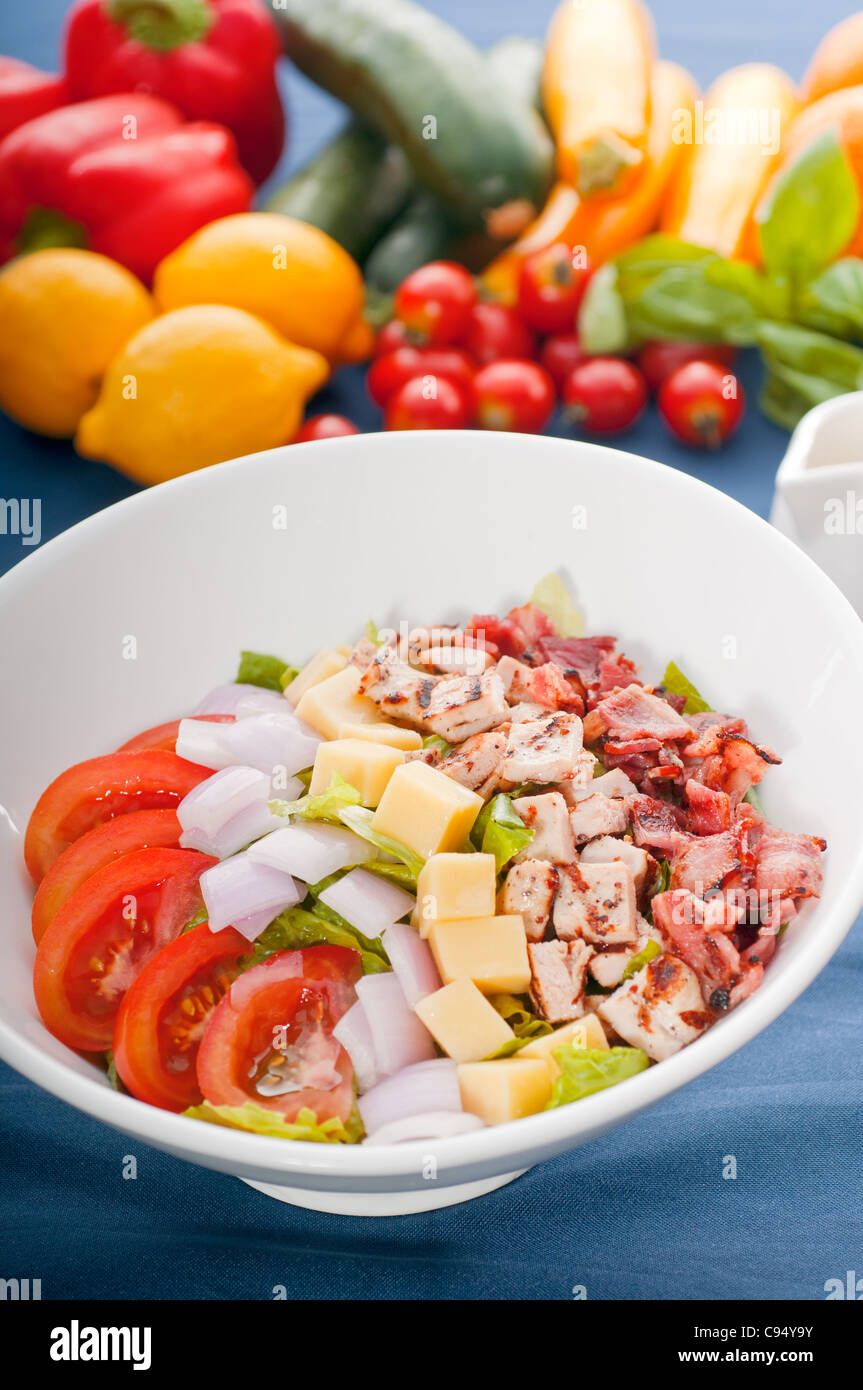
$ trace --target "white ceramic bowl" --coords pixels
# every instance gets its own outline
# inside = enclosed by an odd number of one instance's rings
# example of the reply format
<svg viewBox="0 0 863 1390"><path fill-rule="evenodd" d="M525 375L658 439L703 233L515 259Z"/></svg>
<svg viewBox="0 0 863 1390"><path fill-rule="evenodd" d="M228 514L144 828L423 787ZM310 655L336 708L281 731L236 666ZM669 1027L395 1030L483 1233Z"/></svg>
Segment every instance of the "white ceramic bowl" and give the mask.
<svg viewBox="0 0 863 1390"><path fill-rule="evenodd" d="M726 496L655 462L588 444L513 435L429 432L354 437L285 448L210 469L142 493L89 519L35 553L0 581L1 726L4 730L0 830L0 885L6 920L0 942L0 1054L45 1089L129 1135L191 1161L250 1179L275 1195L330 1211L406 1211L441 1206L499 1185L517 1172L596 1137L698 1076L753 1038L809 984L836 950L863 903L863 746L845 733L863 699L863 626L831 581L789 541ZM111 749L139 730L185 712L211 687L232 677L240 647L274 651L296 661L361 631L369 617L388 625L460 619L472 611L504 611L553 568L568 578L593 632L613 632L652 677L674 658L716 707L742 714L785 761L768 775L763 800L780 825L825 836L829 843L823 899L788 930L760 991L683 1052L637 1077L577 1104L441 1142L385 1147L301 1144L239 1133L160 1111L112 1091L93 1066L52 1039L36 1015L31 989L30 887L21 862L20 835L40 791L66 765ZM131 636L138 656L125 658Z"/></svg>

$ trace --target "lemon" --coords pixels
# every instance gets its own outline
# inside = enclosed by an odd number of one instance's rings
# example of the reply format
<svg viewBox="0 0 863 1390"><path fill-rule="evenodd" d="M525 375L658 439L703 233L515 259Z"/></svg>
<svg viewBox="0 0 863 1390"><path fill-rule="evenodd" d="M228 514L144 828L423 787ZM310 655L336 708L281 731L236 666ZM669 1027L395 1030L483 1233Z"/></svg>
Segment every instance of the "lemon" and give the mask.
<svg viewBox="0 0 863 1390"><path fill-rule="evenodd" d="M75 442L79 453L111 463L140 483L154 483L228 459L289 442L297 430L307 397L326 380L330 367L321 354L286 342L267 324L245 311L218 304L201 304L174 310L152 321L134 335L110 365L96 403L81 419Z"/></svg>
<svg viewBox="0 0 863 1390"><path fill-rule="evenodd" d="M126 269L105 256L80 249L51 248L17 258L0 270L0 408L22 425L41 434L60 438L73 435L80 418L95 402L106 366L131 335L155 316L155 304L141 283Z"/></svg>

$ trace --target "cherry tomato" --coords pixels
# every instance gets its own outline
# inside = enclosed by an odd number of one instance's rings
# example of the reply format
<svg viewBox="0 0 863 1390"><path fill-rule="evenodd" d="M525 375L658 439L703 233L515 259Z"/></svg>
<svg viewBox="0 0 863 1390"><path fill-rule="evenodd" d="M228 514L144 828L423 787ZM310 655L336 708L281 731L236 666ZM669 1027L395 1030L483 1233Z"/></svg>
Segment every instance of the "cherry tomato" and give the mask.
<svg viewBox="0 0 863 1390"><path fill-rule="evenodd" d="M415 339L432 345L447 345L460 343L469 324L471 312L477 300L477 291L472 276L464 267L450 261L435 261L421 267L407 276L396 291L394 302L395 316Z"/></svg>
<svg viewBox="0 0 863 1390"><path fill-rule="evenodd" d="M672 434L684 443L700 448L716 448L734 432L742 417L745 405L744 393L738 378L726 368L711 362L695 361L679 367L668 376L660 388L657 399L659 413Z"/></svg>
<svg viewBox="0 0 863 1390"><path fill-rule="evenodd" d="M323 414L308 418L303 424L294 438L293 442L298 443L359 434L360 430L353 422L342 416L335 414Z"/></svg>
<svg viewBox="0 0 863 1390"><path fill-rule="evenodd" d="M540 361L552 378L558 391L562 390L565 379L574 368L587 359L576 332L554 334L544 342L540 354Z"/></svg>
<svg viewBox="0 0 863 1390"><path fill-rule="evenodd" d="M387 404L384 423L387 430L447 429L459 429L467 427L471 418L471 406L464 390L445 377L428 374L411 378L392 395Z"/></svg>
<svg viewBox="0 0 863 1390"><path fill-rule="evenodd" d="M148 749L135 752L119 752L81 762L68 769L53 781L39 799L28 824L24 845L25 862L34 882L38 884L56 859L69 845L95 826L126 812L177 806L195 785L213 775L211 770L182 759L174 753L157 749Z"/></svg>
<svg viewBox="0 0 863 1390"><path fill-rule="evenodd" d="M476 367L468 353L458 348L420 348L407 346L379 358L371 366L367 375L367 389L373 401L384 409L392 396L408 381L416 377L444 377L465 392L469 402L472 398L472 385Z"/></svg>
<svg viewBox="0 0 863 1390"><path fill-rule="evenodd" d="M355 997L353 987L362 970L358 953L346 948L319 946L297 951L280 952L242 974L212 1013L199 1049L197 1065L198 1082L205 1098L215 1105L241 1105L250 1100L293 1121L304 1106L314 1111L320 1121L336 1116L346 1121L353 1103L353 1069L347 1053L332 1035L332 1028Z"/></svg>
<svg viewBox="0 0 863 1390"><path fill-rule="evenodd" d="M203 1100L196 1073L197 1052L208 1020L240 970L240 959L250 953L250 942L231 926L213 934L205 923L178 937L155 955L133 982L123 998L115 1022L112 1047L117 1071L128 1090L138 1099L167 1110L181 1111Z"/></svg>
<svg viewBox="0 0 863 1390"><path fill-rule="evenodd" d="M478 301L473 308L464 338L464 346L479 365L502 359L529 359L534 357L536 352L536 340L533 331L515 309L493 301Z"/></svg>
<svg viewBox="0 0 863 1390"><path fill-rule="evenodd" d="M534 253L526 258L520 270L517 303L521 315L537 331L548 334L574 331L576 314L590 275L590 266L577 264L574 251L563 243L555 243Z"/></svg>
<svg viewBox="0 0 863 1390"><path fill-rule="evenodd" d="M636 362L646 379L649 389L654 392L658 390L664 380L678 367L692 361L707 361L730 369L736 359L736 349L730 345L666 340L657 340L645 343L636 355Z"/></svg>
<svg viewBox="0 0 863 1390"><path fill-rule="evenodd" d="M478 372L474 381L477 421L484 429L507 430L529 433L540 432L547 423L555 406L555 393L552 379L543 367L534 362L512 359L490 363Z"/></svg>
<svg viewBox="0 0 863 1390"><path fill-rule="evenodd" d="M180 720L173 720L146 730L129 740L118 748L116 752L132 752L155 749L175 752ZM193 716L197 720L220 723L235 723L235 716L231 714L204 714Z"/></svg>
<svg viewBox="0 0 863 1390"><path fill-rule="evenodd" d="M37 947L33 982L37 1007L49 1031L67 1046L84 1051L103 1051L111 1045L115 1018L122 998L134 979L163 946L174 940L203 905L198 882L202 873L219 861L188 849L152 849L137 850L113 861L96 871L71 895L48 926Z"/></svg>
<svg viewBox="0 0 863 1390"><path fill-rule="evenodd" d="M129 812L97 826L72 843L54 862L40 883L33 904L31 921L34 939L38 943L51 921L63 905L82 883L100 869L122 855L144 848L179 848L181 829L175 810L169 808Z"/></svg>
<svg viewBox="0 0 863 1390"><path fill-rule="evenodd" d="M411 345L411 337L404 324L397 319L393 318L379 329L375 338L374 357L381 356L396 350L401 347Z"/></svg>
<svg viewBox="0 0 863 1390"><path fill-rule="evenodd" d="M616 433L630 428L643 412L647 402L647 388L643 377L636 367L621 358L607 357L594 357L573 368L564 383L562 398L568 415L590 433Z"/></svg>

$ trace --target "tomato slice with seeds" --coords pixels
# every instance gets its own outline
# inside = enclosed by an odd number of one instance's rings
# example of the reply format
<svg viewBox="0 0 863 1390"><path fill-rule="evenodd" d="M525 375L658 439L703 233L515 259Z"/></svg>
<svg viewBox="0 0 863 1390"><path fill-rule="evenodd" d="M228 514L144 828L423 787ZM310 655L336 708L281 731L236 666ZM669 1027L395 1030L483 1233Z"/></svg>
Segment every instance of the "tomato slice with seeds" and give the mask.
<svg viewBox="0 0 863 1390"><path fill-rule="evenodd" d="M205 923L185 933L159 951L137 977L122 1000L114 1028L113 1051L117 1071L128 1090L140 1100L170 1111L181 1111L203 1100L197 1080L196 1063L199 1045L210 1016L238 974L241 958L251 950L248 940L230 926L214 934Z"/></svg>
<svg viewBox="0 0 863 1390"><path fill-rule="evenodd" d="M124 855L95 872L73 893L48 926L38 945L34 969L34 991L38 1009L50 1032L69 1047L84 1051L102 1051L111 1046L114 1023L122 998L137 976L162 947L173 941L203 907L199 883L201 873L218 862L214 857L183 849L143 849Z"/></svg>
<svg viewBox="0 0 863 1390"><path fill-rule="evenodd" d="M38 943L50 922L70 896L95 872L122 855L144 848L179 848L181 829L176 812L169 808L137 811L122 815L95 827L70 845L55 861L39 885L34 901L31 920L34 939Z"/></svg>
<svg viewBox="0 0 863 1390"><path fill-rule="evenodd" d="M201 1092L211 1104L236 1106L252 1101L293 1121L304 1107L314 1111L319 1122L335 1116L346 1122L353 1104L353 1069L347 1053L332 1035L333 1027L355 998L354 984L362 972L359 954L349 948L322 946L278 953L240 975L212 1014L198 1052L197 1074Z"/></svg>
<svg viewBox="0 0 863 1390"><path fill-rule="evenodd" d="M175 752L180 720L176 719L150 728L132 738L118 748L116 752L134 752L146 750L163 750ZM231 714L201 714L203 715L187 716L199 721L219 723L235 723L235 716Z"/></svg>
<svg viewBox="0 0 863 1390"><path fill-rule="evenodd" d="M68 846L97 825L127 812L177 806L194 786L212 775L212 771L164 750L146 750L132 753L115 753L87 760L69 768L53 781L39 799L28 824L24 847L25 862L34 882L38 884L58 857Z"/></svg>

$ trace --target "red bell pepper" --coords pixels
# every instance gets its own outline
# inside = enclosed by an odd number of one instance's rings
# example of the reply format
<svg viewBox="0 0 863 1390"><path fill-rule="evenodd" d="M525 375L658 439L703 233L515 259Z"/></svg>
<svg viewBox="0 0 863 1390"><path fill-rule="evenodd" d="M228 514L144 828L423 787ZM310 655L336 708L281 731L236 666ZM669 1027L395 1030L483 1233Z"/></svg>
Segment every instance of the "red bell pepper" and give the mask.
<svg viewBox="0 0 863 1390"><path fill-rule="evenodd" d="M0 142L0 263L17 253L49 245L78 245L108 255L148 283L158 262L197 229L216 218L249 210L253 193L252 182L237 161L233 136L221 126L204 122L186 123L175 107L158 98L137 93L127 93L59 108L24 124Z"/></svg>
<svg viewBox="0 0 863 1390"><path fill-rule="evenodd" d="M275 79L275 64L281 50L278 32L272 17L261 0L77 0L68 17L65 42L65 70L72 100L87 99L123 91L142 90L173 102L189 120L213 120L229 128L236 137L240 160L257 184L262 182L274 169L284 144L284 116Z"/></svg>
<svg viewBox="0 0 863 1390"><path fill-rule="evenodd" d="M25 122L68 102L65 80L57 75L46 73L26 63L10 57L0 56L0 139Z"/></svg>

